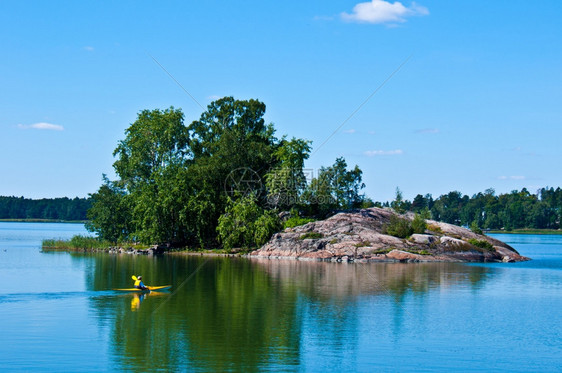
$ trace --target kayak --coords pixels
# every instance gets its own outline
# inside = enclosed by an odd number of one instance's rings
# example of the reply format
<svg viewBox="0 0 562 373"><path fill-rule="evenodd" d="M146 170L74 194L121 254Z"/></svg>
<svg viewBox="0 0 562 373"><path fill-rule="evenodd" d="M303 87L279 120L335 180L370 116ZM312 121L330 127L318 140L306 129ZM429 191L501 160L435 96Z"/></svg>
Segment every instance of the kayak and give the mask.
<svg viewBox="0 0 562 373"><path fill-rule="evenodd" d="M157 291L166 290L172 287L170 286L172 285L166 285L164 286L147 286L148 289L143 290L143 289L134 288L116 289L112 289L116 291L136 292L142 292Z"/></svg>

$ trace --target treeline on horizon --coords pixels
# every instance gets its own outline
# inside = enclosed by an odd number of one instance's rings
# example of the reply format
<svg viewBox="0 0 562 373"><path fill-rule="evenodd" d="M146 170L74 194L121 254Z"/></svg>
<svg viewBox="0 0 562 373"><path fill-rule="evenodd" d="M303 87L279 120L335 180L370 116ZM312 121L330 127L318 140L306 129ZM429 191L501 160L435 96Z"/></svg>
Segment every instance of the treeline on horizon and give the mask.
<svg viewBox="0 0 562 373"><path fill-rule="evenodd" d="M384 207L392 207L399 211L409 211L421 214L438 221L475 228L495 230L532 229L560 229L562 218L562 188L545 187L538 190L535 195L524 188L520 191L515 190L509 193L496 195L494 189L487 189L470 197L458 191L453 191L443 195L434 200L431 194L423 195L419 194L411 201L403 200L401 192L398 188L395 201L375 204Z"/></svg>
<svg viewBox="0 0 562 373"><path fill-rule="evenodd" d="M58 198L31 199L22 197L8 196L0 196L0 219L27 220L51 220L74 221L85 221L87 218L87 212L91 205L91 198L77 198L71 199L66 197Z"/></svg>
<svg viewBox="0 0 562 373"><path fill-rule="evenodd" d="M532 194L525 188L508 193L496 195L495 191L491 189L475 194L471 197L458 191L453 191L434 199L431 194L422 195L418 194L412 201L404 200L400 197L391 202L378 202L372 203L369 198L364 198L360 207L367 207L374 206L395 208L399 211L408 211L428 216L432 219L458 225L471 226L475 224L478 228L495 230L528 229L560 229L562 218L562 188L545 187ZM11 196L0 196L0 219L35 219L48 220L83 221L87 220L87 212L92 202L92 198L53 198L33 199Z"/></svg>

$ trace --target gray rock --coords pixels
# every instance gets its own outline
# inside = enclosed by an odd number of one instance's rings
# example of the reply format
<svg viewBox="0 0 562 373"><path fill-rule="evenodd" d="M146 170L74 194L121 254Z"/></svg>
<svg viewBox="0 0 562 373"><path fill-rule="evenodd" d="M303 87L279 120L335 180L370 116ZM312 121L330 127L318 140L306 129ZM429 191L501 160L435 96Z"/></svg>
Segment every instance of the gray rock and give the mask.
<svg viewBox="0 0 562 373"><path fill-rule="evenodd" d="M426 234L413 234L410 238L411 241L415 243L422 244L430 244L436 241L436 237L432 235Z"/></svg>
<svg viewBox="0 0 562 373"><path fill-rule="evenodd" d="M449 246L456 245L463 245L467 244L467 242L460 239L455 238L447 236L443 236L439 238L441 243Z"/></svg>
<svg viewBox="0 0 562 373"><path fill-rule="evenodd" d="M391 216L397 215L392 209L370 208L339 213L325 220L312 222L277 233L261 248L252 252L249 256L272 258L296 258L300 260L353 261L465 261L520 261L529 259L519 255L513 248L502 242L483 235L479 235L464 228L444 223L427 220L428 225L436 227L431 230L433 234L414 234L408 239L397 238L384 233L384 227L390 223ZM493 245L494 250L485 250L468 243L470 239L486 240ZM303 239L305 234L311 232L318 233L321 238L311 239ZM412 220L413 214L399 216L402 218Z"/></svg>

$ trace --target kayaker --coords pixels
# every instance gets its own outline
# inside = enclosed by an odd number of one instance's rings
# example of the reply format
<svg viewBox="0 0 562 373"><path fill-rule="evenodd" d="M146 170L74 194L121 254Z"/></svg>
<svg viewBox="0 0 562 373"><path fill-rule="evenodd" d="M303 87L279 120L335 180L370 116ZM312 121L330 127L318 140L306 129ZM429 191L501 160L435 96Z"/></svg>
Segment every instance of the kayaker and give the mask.
<svg viewBox="0 0 562 373"><path fill-rule="evenodd" d="M142 281L142 276L138 276L136 279L134 284L135 288L143 290L148 290L148 289L144 284Z"/></svg>

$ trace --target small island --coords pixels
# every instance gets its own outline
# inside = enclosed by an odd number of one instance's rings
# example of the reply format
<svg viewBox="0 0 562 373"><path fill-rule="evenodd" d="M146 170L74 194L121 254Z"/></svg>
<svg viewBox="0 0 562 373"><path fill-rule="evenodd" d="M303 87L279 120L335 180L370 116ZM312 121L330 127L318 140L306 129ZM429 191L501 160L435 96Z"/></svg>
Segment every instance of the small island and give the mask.
<svg viewBox="0 0 562 373"><path fill-rule="evenodd" d="M198 119L186 125L182 111L174 108L141 111L113 152L116 180L102 176L103 184L87 199L32 201L14 197L0 198L0 218L86 219L85 227L97 237L74 236L71 240L45 240L42 245L45 250L104 251L112 253L159 254L166 252L177 252L338 261L394 261L411 262L436 261L509 262L527 260L506 244L482 234L482 230L547 229L554 233L560 232L562 188L541 188L535 196L525 189L497 195L491 188L470 197L458 191L452 191L435 199L429 194L415 196L412 201L405 199L397 186L394 201L374 201L364 193L363 172L358 165L352 166L341 156L331 165L308 170L304 164L311 154L312 142L306 139L276 135L275 125L265 122L266 105L257 99L238 100L233 97L224 97L211 103Z"/></svg>
<svg viewBox="0 0 562 373"><path fill-rule="evenodd" d="M310 222L304 225L286 229L282 232L274 234L268 243L259 249L251 252L249 257L288 258L304 260L354 261L365 262L510 262L526 261L530 259L520 255L510 246L500 241L455 225L427 219L425 233L415 233L402 238L395 235L402 235L388 228L394 226L406 226L415 220L414 214L399 215L391 209L369 208L339 213L325 220Z"/></svg>

